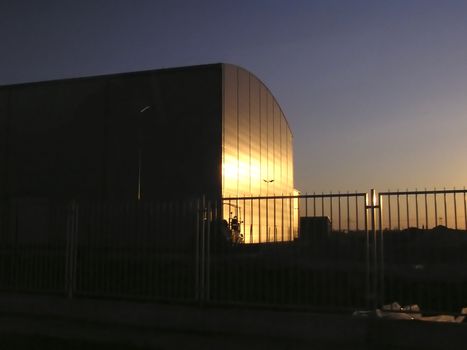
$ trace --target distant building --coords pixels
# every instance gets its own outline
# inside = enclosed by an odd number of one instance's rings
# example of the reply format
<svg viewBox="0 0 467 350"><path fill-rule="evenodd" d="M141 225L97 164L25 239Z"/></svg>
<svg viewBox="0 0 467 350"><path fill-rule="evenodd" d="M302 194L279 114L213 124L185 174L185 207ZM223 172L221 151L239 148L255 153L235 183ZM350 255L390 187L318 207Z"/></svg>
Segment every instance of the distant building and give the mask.
<svg viewBox="0 0 467 350"><path fill-rule="evenodd" d="M211 199L256 195L293 194L293 160L292 133L280 106L265 85L254 75L239 67L227 64L208 65L176 68L4 86L0 88L0 198L7 201L76 200L153 200L195 197L203 195ZM233 201L223 207L224 216L237 215L249 233L245 235L253 242L271 240L272 234L281 229L280 217L291 223L292 214L288 214L291 204L277 202L266 210L266 201L261 201L258 209L252 201L247 209L241 202Z"/></svg>
<svg viewBox="0 0 467 350"><path fill-rule="evenodd" d="M312 216L308 217L300 217L300 236L298 237L300 241L312 243L318 240L327 238L331 232L332 228L331 222L329 216Z"/></svg>

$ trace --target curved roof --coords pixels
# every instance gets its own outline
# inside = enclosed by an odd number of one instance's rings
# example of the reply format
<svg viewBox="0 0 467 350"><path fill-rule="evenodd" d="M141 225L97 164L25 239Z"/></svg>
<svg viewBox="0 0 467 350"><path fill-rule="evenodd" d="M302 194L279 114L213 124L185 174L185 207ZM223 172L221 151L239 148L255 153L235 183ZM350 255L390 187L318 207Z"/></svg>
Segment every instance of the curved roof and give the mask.
<svg viewBox="0 0 467 350"><path fill-rule="evenodd" d="M253 73L250 71L238 65L227 63L219 63L223 66L228 66L233 68L240 69L244 71L252 76L256 79L257 79L260 84L266 89L273 98L279 108L282 115L283 115L289 130L293 137L293 132L291 128L285 113L284 112L280 104L277 99L265 83Z"/></svg>
<svg viewBox="0 0 467 350"><path fill-rule="evenodd" d="M142 75L149 73L167 71L179 71L206 68L213 66L222 66L220 67L228 66L242 70L254 77L269 93L273 98L285 119L287 126L293 137L292 130L285 114L277 99L271 91L263 81L250 71L238 65L219 62L221 63L215 63L196 65L154 69L138 71L115 73L98 75L64 78L40 81L26 82L4 85L0 85L0 89L5 88L15 88L23 86L45 84L52 84L56 82L71 81L88 80L104 78L113 78L129 76Z"/></svg>

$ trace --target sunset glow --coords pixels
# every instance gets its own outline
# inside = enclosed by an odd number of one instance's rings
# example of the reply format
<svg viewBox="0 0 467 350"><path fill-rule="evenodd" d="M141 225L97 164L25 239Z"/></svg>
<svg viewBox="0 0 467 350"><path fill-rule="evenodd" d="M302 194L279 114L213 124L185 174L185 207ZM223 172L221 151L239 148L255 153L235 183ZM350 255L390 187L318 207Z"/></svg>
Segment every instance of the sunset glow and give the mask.
<svg viewBox="0 0 467 350"><path fill-rule="evenodd" d="M275 99L263 83L250 73L243 69L225 64L224 73L224 95L223 138L222 191L223 197L268 196L282 194L290 195L294 192L293 170L292 134L284 115ZM291 200L250 201L240 199L224 207L224 218L229 219L236 215L242 223L242 231L247 243L288 240L293 239L294 223L293 219L295 211Z"/></svg>

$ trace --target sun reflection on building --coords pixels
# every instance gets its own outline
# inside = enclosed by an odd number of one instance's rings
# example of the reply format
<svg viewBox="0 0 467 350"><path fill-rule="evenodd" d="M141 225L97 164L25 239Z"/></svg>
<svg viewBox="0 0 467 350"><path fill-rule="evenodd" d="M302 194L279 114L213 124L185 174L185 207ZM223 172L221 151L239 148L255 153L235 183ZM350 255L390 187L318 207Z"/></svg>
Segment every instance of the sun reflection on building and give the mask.
<svg viewBox="0 0 467 350"><path fill-rule="evenodd" d="M223 197L239 198L224 206L224 218L238 217L241 221L246 243L292 240L296 231L296 210L294 200L289 198L256 200L242 200L241 197L259 196L290 195L294 194L292 132L279 105L267 87L251 73L237 66L223 65L223 84L222 193Z"/></svg>

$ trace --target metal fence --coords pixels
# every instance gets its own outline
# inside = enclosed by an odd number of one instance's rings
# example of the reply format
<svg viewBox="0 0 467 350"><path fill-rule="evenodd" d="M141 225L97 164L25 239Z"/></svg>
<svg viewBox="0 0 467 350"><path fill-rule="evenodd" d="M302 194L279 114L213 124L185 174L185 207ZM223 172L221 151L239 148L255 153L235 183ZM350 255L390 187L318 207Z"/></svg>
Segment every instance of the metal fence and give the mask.
<svg viewBox="0 0 467 350"><path fill-rule="evenodd" d="M55 202L40 200L18 200L0 204L0 289L12 292L21 291L62 294L71 297L82 296L136 298L184 302L254 305L321 310L347 310L375 308L396 301L402 304L418 304L424 311L456 313L467 304L467 256L466 189L424 191L310 194L291 196L225 198L220 201L197 200L164 202Z"/></svg>
<svg viewBox="0 0 467 350"><path fill-rule="evenodd" d="M379 217L375 243L378 247L374 267L379 277L375 283L380 303L398 302L404 305L418 304L426 313L443 312L457 314L462 307L467 306L467 256L465 252L467 248L467 224L466 189L438 190L434 189L418 191L391 191L379 193L377 217Z"/></svg>
<svg viewBox="0 0 467 350"><path fill-rule="evenodd" d="M197 242L201 227L201 200L150 203L142 202L84 202L59 203L46 201L39 203L29 201L3 203L1 219L0 286L1 290L64 294L70 296L91 296L133 298L147 298L165 300L195 300L199 282L196 277L199 257Z"/></svg>
<svg viewBox="0 0 467 350"><path fill-rule="evenodd" d="M214 245L209 251L209 272L210 276L209 297L210 302L278 305L293 307L331 310L365 308L368 303L369 288L367 226L366 193L337 193L287 196L228 198L223 199L223 207L242 208L226 217L224 209L225 226L230 227L233 245ZM235 231L232 224L232 217L237 217L240 224L240 232L244 232L244 241L251 244L235 244ZM214 217L213 221L221 219Z"/></svg>

